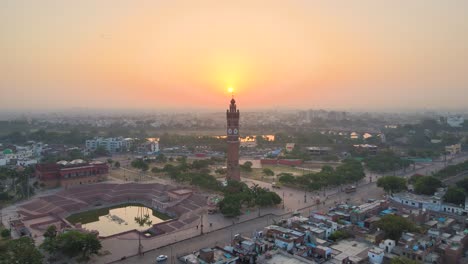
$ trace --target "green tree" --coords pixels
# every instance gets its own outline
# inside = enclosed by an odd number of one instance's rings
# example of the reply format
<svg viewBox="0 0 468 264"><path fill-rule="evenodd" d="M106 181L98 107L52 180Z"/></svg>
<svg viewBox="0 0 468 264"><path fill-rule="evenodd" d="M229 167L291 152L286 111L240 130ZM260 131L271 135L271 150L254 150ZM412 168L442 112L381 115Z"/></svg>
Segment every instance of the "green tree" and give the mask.
<svg viewBox="0 0 468 264"><path fill-rule="evenodd" d="M224 175L227 173L227 169L223 168L219 168L215 170L216 175L217 174Z"/></svg>
<svg viewBox="0 0 468 264"><path fill-rule="evenodd" d="M338 230L334 232L329 236L329 239L335 241L348 238L351 237L351 234L343 230Z"/></svg>
<svg viewBox="0 0 468 264"><path fill-rule="evenodd" d="M384 215L377 223L377 227L381 228L385 233L386 237L394 240L397 241L399 240L403 232L412 232L417 231L416 227L413 223L406 219L400 216L396 215Z"/></svg>
<svg viewBox="0 0 468 264"><path fill-rule="evenodd" d="M21 238L13 240L8 241L6 247L6 252L0 254L0 263L11 263L32 264L42 264L43 256L39 250L35 247L34 242L31 238L27 237L21 237Z"/></svg>
<svg viewBox="0 0 468 264"><path fill-rule="evenodd" d="M250 172L252 171L252 164L253 166L252 162L248 161L247 160L244 164L240 165L240 167L243 171Z"/></svg>
<svg viewBox="0 0 468 264"><path fill-rule="evenodd" d="M92 254L96 254L102 247L100 242L96 235L89 233L85 233L73 230L62 234L58 235L56 239L57 243L57 250L65 255L69 257L75 257L80 255L84 259L88 258Z"/></svg>
<svg viewBox="0 0 468 264"><path fill-rule="evenodd" d="M465 194L464 189L456 187L449 187L446 192L443 198L445 202L452 203L458 205L464 205L465 203Z"/></svg>
<svg viewBox="0 0 468 264"><path fill-rule="evenodd" d="M396 193L401 191L406 190L406 181L404 178L396 176L386 176L379 178L377 182L377 186L382 188L388 193Z"/></svg>
<svg viewBox="0 0 468 264"><path fill-rule="evenodd" d="M45 238L55 238L57 234L57 230L55 225L52 225L48 227L45 232L44 235Z"/></svg>
<svg viewBox="0 0 468 264"><path fill-rule="evenodd" d="M402 159L394 153L390 151L379 152L377 155L365 159L364 161L367 167L372 171L383 173L397 170L406 168L410 166L413 162L406 160Z"/></svg>
<svg viewBox="0 0 468 264"><path fill-rule="evenodd" d="M290 173L281 173L276 176L280 177L278 179L279 182L286 184L294 184L295 180L295 177Z"/></svg>
<svg viewBox="0 0 468 264"><path fill-rule="evenodd" d="M429 195L433 195L436 192L437 188L441 187L442 185L441 181L438 179L432 176L425 176L418 179L417 179L415 184L414 187L415 192L419 194Z"/></svg>
<svg viewBox="0 0 468 264"><path fill-rule="evenodd" d="M468 177L466 178L464 178L464 179L457 182L456 185L457 186L464 189L465 192L468 193ZM467 123L466 121L465 123Z"/></svg>
<svg viewBox="0 0 468 264"><path fill-rule="evenodd" d="M136 159L132 161L131 164L132 167L139 169L143 171L147 171L149 168L148 162L147 164L143 159Z"/></svg>
<svg viewBox="0 0 468 264"><path fill-rule="evenodd" d="M119 169L121 165L119 161L115 161L114 166L115 168Z"/></svg>
<svg viewBox="0 0 468 264"><path fill-rule="evenodd" d="M224 215L228 217L233 217L238 216L242 213L240 212L241 206L241 201L234 196L226 196L219 204L220 212Z"/></svg>
<svg viewBox="0 0 468 264"><path fill-rule="evenodd" d="M266 176L273 176L275 175L274 171L268 168L264 168L263 170L263 174Z"/></svg>
<svg viewBox="0 0 468 264"><path fill-rule="evenodd" d="M8 229L3 229L1 232L1 237L5 238L9 238L11 234L11 231Z"/></svg>
<svg viewBox="0 0 468 264"><path fill-rule="evenodd" d="M156 157L156 162L160 162L162 163L167 162L167 157L163 154L162 153L160 154Z"/></svg>

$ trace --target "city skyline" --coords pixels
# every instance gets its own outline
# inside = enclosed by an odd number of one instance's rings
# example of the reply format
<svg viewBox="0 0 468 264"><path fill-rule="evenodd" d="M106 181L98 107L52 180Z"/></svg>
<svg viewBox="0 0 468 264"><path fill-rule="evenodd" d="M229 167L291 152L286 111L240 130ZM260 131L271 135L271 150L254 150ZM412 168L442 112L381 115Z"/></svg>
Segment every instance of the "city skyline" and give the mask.
<svg viewBox="0 0 468 264"><path fill-rule="evenodd" d="M317 108L351 110L458 109L465 108L464 98L468 97L468 49L468 23L464 18L468 3L463 1L398 1L386 2L364 1L349 3L337 1L238 1L234 2L205 1L197 4L186 1L119 1L82 1L76 2L34 1L5 1L0 4L1 30L3 34L0 67L5 74L0 80L0 109L20 110L35 109L202 109L222 111L229 94L227 88L233 86L236 98L242 103L243 109L300 109Z"/></svg>

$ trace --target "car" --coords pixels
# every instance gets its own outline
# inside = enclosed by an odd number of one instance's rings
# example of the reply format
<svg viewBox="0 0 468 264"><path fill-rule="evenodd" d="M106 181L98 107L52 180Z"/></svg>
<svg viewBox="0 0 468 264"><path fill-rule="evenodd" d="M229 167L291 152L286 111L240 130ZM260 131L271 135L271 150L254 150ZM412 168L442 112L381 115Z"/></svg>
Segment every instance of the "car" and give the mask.
<svg viewBox="0 0 468 264"><path fill-rule="evenodd" d="M156 262L162 262L168 259L169 258L165 255L161 255L156 258Z"/></svg>

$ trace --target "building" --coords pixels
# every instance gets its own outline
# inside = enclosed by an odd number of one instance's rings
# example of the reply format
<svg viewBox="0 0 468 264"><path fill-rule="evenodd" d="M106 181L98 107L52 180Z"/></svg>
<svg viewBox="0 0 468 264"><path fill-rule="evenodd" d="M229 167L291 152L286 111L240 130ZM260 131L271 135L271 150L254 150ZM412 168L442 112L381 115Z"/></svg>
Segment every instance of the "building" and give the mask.
<svg viewBox="0 0 468 264"><path fill-rule="evenodd" d="M458 128L462 127L464 122L464 118L461 116L448 116L446 120L447 124L451 127L455 127Z"/></svg>
<svg viewBox="0 0 468 264"><path fill-rule="evenodd" d="M131 145L133 140L128 138L119 137L113 138L107 138L97 137L97 138L86 140L85 145L87 151L94 151L98 149L98 147L102 147L108 151L109 153L113 153L125 151L129 149Z"/></svg>
<svg viewBox="0 0 468 264"><path fill-rule="evenodd" d="M445 152L450 155L455 155L461 153L461 144L453 144L455 145L445 146Z"/></svg>
<svg viewBox="0 0 468 264"><path fill-rule="evenodd" d="M137 147L137 151L139 154L146 155L153 155L158 154L160 150L159 146L159 142L156 140L147 140L147 141L141 144Z"/></svg>
<svg viewBox="0 0 468 264"><path fill-rule="evenodd" d="M446 190L440 187L437 192L433 196L421 195L417 195L412 193L406 192L399 193L393 194L389 197L394 203L403 205L404 206L412 207L420 209L424 209L439 212L458 214L460 215L467 212L465 205L456 205L448 203L443 203L443 197Z"/></svg>
<svg viewBox="0 0 468 264"><path fill-rule="evenodd" d="M293 151L295 147L295 143L287 143L285 148L286 152L291 152Z"/></svg>
<svg viewBox="0 0 468 264"><path fill-rule="evenodd" d="M331 148L329 147L322 147L314 146L312 147L307 147L307 150L310 155L328 155L331 150Z"/></svg>
<svg viewBox="0 0 468 264"><path fill-rule="evenodd" d="M90 183L93 183L104 180L108 173L109 169L108 165L100 161L86 162L82 160L74 160L70 162L64 161L60 161L56 163L48 164L37 164L36 166L35 175L40 183L48 187L54 187L61 186L66 188L73 185L78 185Z"/></svg>
<svg viewBox="0 0 468 264"><path fill-rule="evenodd" d="M227 126L227 143L228 147L227 154L227 180L233 180L240 181L239 155L239 149L240 145L239 136L239 120L240 114L235 102L234 98L231 99L229 108L226 112Z"/></svg>

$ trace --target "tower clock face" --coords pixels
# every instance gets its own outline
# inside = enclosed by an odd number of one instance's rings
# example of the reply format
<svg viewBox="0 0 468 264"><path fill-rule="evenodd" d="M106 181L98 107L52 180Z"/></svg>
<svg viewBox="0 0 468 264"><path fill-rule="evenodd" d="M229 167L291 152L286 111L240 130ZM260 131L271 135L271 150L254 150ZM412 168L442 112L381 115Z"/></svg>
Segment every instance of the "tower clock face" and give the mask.
<svg viewBox="0 0 468 264"><path fill-rule="evenodd" d="M227 131L229 135L232 134L232 129L230 127Z"/></svg>
<svg viewBox="0 0 468 264"><path fill-rule="evenodd" d="M238 129L236 127L234 130L234 134L237 135L238 133Z"/></svg>

